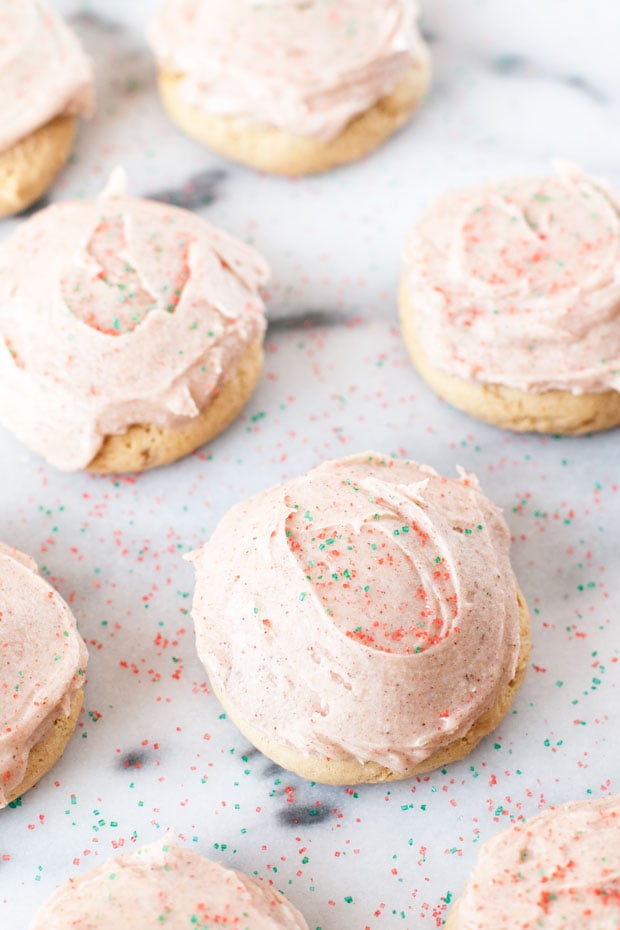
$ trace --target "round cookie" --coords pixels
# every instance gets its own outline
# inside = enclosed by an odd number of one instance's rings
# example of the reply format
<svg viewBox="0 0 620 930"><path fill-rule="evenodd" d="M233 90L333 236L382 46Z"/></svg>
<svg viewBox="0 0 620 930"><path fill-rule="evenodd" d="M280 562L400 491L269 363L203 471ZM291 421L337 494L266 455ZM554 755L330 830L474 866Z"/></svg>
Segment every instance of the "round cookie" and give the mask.
<svg viewBox="0 0 620 930"><path fill-rule="evenodd" d="M208 673L212 688L233 720L248 739L278 764L316 782L350 784L408 778L464 757L507 713L525 673L530 649L529 616L509 562L509 533L498 509L481 493L472 475L449 481L426 467L370 453L330 462L231 508L205 546L191 555L197 574L193 608L198 654Z"/></svg>
<svg viewBox="0 0 620 930"><path fill-rule="evenodd" d="M272 6L248 0L209 0L196 8L195 0L171 0L151 27L150 36L159 64L159 87L168 114L185 132L227 157L257 169L278 174L303 175L324 171L365 157L405 123L424 97L430 80L429 52L418 34L412 3L394 0L379 5L363 0L339 0L336 4L318 0L307 3L290 2Z"/></svg>
<svg viewBox="0 0 620 930"><path fill-rule="evenodd" d="M75 728L82 705L87 652L67 605L53 589L38 575L35 563L22 553L0 544L0 700L0 808L22 795L53 767L62 754Z"/></svg>
<svg viewBox="0 0 620 930"><path fill-rule="evenodd" d="M497 182L445 196L428 208L407 241L399 301L402 333L412 359L421 376L447 401L476 417L502 427L520 431L578 434L614 427L620 423L620 285L617 270L620 257L620 214L616 197L599 182L589 179L575 167L560 163L557 177Z"/></svg>
<svg viewBox="0 0 620 930"><path fill-rule="evenodd" d="M0 32L3 38L0 53L0 217L19 212L37 200L48 188L68 158L74 140L77 115L89 115L93 107L92 69L77 40L58 15L39 0L0 0Z"/></svg>
<svg viewBox="0 0 620 930"><path fill-rule="evenodd" d="M142 470L167 463L190 453L227 427L247 401L259 380L263 359L262 344L266 323L259 291L269 272L258 253L185 210L125 195L122 173L114 176L100 200L56 204L30 218L0 248L0 422L56 467L68 470L86 469L102 473Z"/></svg>
<svg viewBox="0 0 620 930"><path fill-rule="evenodd" d="M615 796L565 804L510 827L486 842L462 894L455 902L448 916L445 930L512 930L516 927L549 930L587 927L598 930L616 930L620 921L620 799Z"/></svg>
<svg viewBox="0 0 620 930"><path fill-rule="evenodd" d="M70 880L59 888L38 910L29 930L94 930L113 927L117 930L133 930L137 927L150 928L164 924L170 930L205 929L222 925L257 930L308 930L307 923L297 909L267 883L204 858L195 852L181 848L174 843L168 832L165 838L113 859Z"/></svg>

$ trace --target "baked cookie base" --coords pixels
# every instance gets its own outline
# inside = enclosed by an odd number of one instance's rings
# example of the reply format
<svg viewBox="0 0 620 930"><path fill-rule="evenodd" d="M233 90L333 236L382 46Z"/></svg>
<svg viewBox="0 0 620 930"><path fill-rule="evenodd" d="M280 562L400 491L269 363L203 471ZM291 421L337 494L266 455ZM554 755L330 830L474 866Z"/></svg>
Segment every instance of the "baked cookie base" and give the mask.
<svg viewBox="0 0 620 930"><path fill-rule="evenodd" d="M9 149L0 154L0 217L7 216L24 210L42 196L49 187L69 156L75 136L76 122L74 117L64 116L55 118L18 142Z"/></svg>
<svg viewBox="0 0 620 930"><path fill-rule="evenodd" d="M142 471L170 463L189 454L213 438L227 427L238 414L254 391L263 367L262 340L257 340L246 351L233 378L226 382L200 414L180 426L168 428L145 424L133 425L122 435L110 435L106 437L100 450L87 467L88 471L104 474Z"/></svg>
<svg viewBox="0 0 620 930"><path fill-rule="evenodd" d="M507 386L469 381L435 368L428 360L419 339L414 314L405 280L402 280L399 294L399 311L403 337L413 363L424 380L442 397L451 404L475 417L500 427L522 432L530 431L555 434L576 435L608 429L620 425L620 392L613 390L596 393L574 394L568 391L552 390L541 392L530 392Z"/></svg>
<svg viewBox="0 0 620 930"><path fill-rule="evenodd" d="M33 747L29 754L27 768L22 781L8 794L7 799L9 803L22 795L31 788L52 768L62 755L75 729L83 703L83 693L81 689L76 692L71 703L68 717L61 716L56 719L52 729L47 736Z"/></svg>
<svg viewBox="0 0 620 930"><path fill-rule="evenodd" d="M179 90L180 76L164 71L159 72L159 85L163 104L169 115L184 131L209 147L233 160L265 172L297 176L318 173L365 157L405 123L423 98L430 81L430 59L426 47L422 46L393 92L350 121L339 135L327 141L312 137L295 135L279 128L253 124L242 118L211 115L185 102Z"/></svg>
<svg viewBox="0 0 620 930"><path fill-rule="evenodd" d="M280 766L308 780L324 784L337 785L352 785L402 780L429 772L466 757L484 737L498 726L509 710L526 673L531 647L531 636L529 612L521 591L517 589L520 623L520 651L515 675L490 709L477 719L466 734L418 764L400 772L373 762L361 763L357 759L341 760L332 760L304 754L296 750L281 745L242 719L232 710L224 697L212 686L213 691L229 717L248 740L265 755Z"/></svg>

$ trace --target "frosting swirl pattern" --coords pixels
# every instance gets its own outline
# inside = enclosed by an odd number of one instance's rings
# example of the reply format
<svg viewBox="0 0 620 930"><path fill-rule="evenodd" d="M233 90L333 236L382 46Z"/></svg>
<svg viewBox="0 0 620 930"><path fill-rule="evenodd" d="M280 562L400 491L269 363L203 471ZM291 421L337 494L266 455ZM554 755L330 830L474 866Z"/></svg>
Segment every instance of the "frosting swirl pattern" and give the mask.
<svg viewBox="0 0 620 930"><path fill-rule="evenodd" d="M168 0L148 33L161 69L181 76L181 91L187 103L214 115L243 117L252 123L274 126L300 136L316 136L328 140L338 135L350 119L393 91L412 59L420 55L421 41L416 24L417 6L410 0L271 0Z"/></svg>
<svg viewBox="0 0 620 930"><path fill-rule="evenodd" d="M0 249L0 422L57 467L72 470L88 466L107 435L124 433L134 422L170 427L197 415L225 382L232 377L245 350L264 334L264 306L257 290L267 277L268 268L256 251L185 210L155 202L127 197L117 176L101 200L55 204L30 218Z"/></svg>
<svg viewBox="0 0 620 930"><path fill-rule="evenodd" d="M17 142L55 117L63 115L90 115L94 102L92 66L75 37L57 13L38 0L0 0L0 152L7 150Z"/></svg>
<svg viewBox="0 0 620 930"><path fill-rule="evenodd" d="M520 643L516 582L509 561L509 534L500 512L481 492L473 475L449 481L426 467L369 453L326 463L303 475L234 506L219 524L209 542L190 557L198 573L193 610L198 652L216 689L237 712L261 732L298 751L324 758L376 762L404 772L463 735L494 702L514 676Z"/></svg>
<svg viewBox="0 0 620 930"><path fill-rule="evenodd" d="M31 749L48 735L59 716L68 714L72 698L83 685L87 658L86 647L76 628L75 621L63 599L38 575L36 563L27 556L0 543L0 808L5 806L11 793L23 780Z"/></svg>
<svg viewBox="0 0 620 930"><path fill-rule="evenodd" d="M570 164L558 163L557 177L496 182L444 196L431 206L410 235L405 250L405 282L418 336L428 361L437 369L470 380L533 391L562 390L577 394L620 389L620 204L614 193Z"/></svg>

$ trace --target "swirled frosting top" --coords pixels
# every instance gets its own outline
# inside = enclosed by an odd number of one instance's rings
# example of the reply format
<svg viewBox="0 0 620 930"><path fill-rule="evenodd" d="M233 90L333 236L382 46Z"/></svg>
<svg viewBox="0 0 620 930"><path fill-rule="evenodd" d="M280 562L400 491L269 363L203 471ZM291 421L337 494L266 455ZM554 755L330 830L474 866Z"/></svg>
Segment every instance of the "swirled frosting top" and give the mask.
<svg viewBox="0 0 620 930"><path fill-rule="evenodd" d="M373 761L403 772L463 735L480 715L492 706L515 673L520 643L516 584L509 560L509 533L499 510L482 494L473 475L447 480L425 466L368 453L330 462L231 508L207 544L191 556L197 573L193 611L199 654L214 685L238 715L283 745L324 758Z"/></svg>
<svg viewBox="0 0 620 930"><path fill-rule="evenodd" d="M484 844L477 863L456 906L453 921L454 930L557 930L616 930L620 925L620 798L615 796L566 804L514 825Z"/></svg>
<svg viewBox="0 0 620 930"><path fill-rule="evenodd" d="M422 347L432 366L465 379L537 391L557 389L579 393L620 389L620 203L610 190L572 165L559 162L557 176L495 182L443 196L427 210L409 237L405 251L405 287Z"/></svg>
<svg viewBox="0 0 620 930"><path fill-rule="evenodd" d="M246 349L264 334L264 306L257 290L269 275L266 264L255 250L203 221L193 213L164 204L125 196L120 175L115 177L102 199L54 204L30 218L0 247L0 421L55 466L70 470L88 466L107 435L123 433L135 422L170 427L197 415L235 372Z"/></svg>
<svg viewBox="0 0 620 930"><path fill-rule="evenodd" d="M0 808L5 806L11 793L23 781L31 749L46 737L53 727L55 719L68 712L72 697L84 683L87 658L86 648L67 605L56 591L38 574L36 564L27 556L0 543Z"/></svg>
<svg viewBox="0 0 620 930"><path fill-rule="evenodd" d="M331 138L339 134L352 117L370 107L380 98L392 92L413 58L421 54L421 41L416 24L417 6L410 0L264 0L168 0L148 33L161 69L180 76L182 94L187 102L211 114L242 117L253 123L278 127L294 134Z"/></svg>
<svg viewBox="0 0 620 930"><path fill-rule="evenodd" d="M0 0L0 152L4 151L55 117L63 115L89 115L94 104L92 66L75 37L57 13L40 0Z"/></svg>
<svg viewBox="0 0 620 930"><path fill-rule="evenodd" d="M113 859L71 880L59 888L36 914L31 930L101 930L113 927L117 930L165 926L166 930L205 930L223 926L243 930L309 930L300 913L279 893L258 879L227 868L175 844L168 833L165 838Z"/></svg>

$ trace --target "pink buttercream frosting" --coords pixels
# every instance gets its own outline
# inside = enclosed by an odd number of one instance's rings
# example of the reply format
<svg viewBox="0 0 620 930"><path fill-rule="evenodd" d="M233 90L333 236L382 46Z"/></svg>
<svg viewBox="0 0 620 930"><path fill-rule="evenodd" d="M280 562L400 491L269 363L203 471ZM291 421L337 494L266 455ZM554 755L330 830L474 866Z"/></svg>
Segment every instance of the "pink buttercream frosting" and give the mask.
<svg viewBox="0 0 620 930"><path fill-rule="evenodd" d="M35 915L31 930L109 930L133 930L163 926L168 930L207 930L218 927L230 927L236 930L308 930L306 922L298 911L280 894L261 881L204 858L195 852L178 847L169 832L165 838L113 859L71 880L59 888Z"/></svg>
<svg viewBox="0 0 620 930"><path fill-rule="evenodd" d="M315 136L329 139L339 134L352 117L372 106L379 98L391 93L413 59L426 55L416 24L417 9L413 0L251 0L168 0L149 30L150 41L162 70L180 75L181 92L187 103L214 115L242 117L253 123L274 126L300 136Z"/></svg>
<svg viewBox="0 0 620 930"><path fill-rule="evenodd" d="M513 826L484 844L478 861L455 908L453 930L590 930L615 930L620 924L620 798L616 796L566 804Z"/></svg>
<svg viewBox="0 0 620 930"><path fill-rule="evenodd" d="M0 808L6 806L8 795L23 781L31 749L50 733L57 717L68 714L72 698L83 685L87 658L86 647L77 630L75 621L65 602L38 573L36 564L27 556L0 543Z"/></svg>
<svg viewBox="0 0 620 930"><path fill-rule="evenodd" d="M473 475L451 480L415 463L365 453L325 464L231 508L205 546L191 555L197 574L193 613L199 654L216 689L240 717L277 742L320 758L370 760L404 772L464 734L495 701L514 675L520 643L516 582L509 560L510 536L499 510L482 494Z"/></svg>
<svg viewBox="0 0 620 930"><path fill-rule="evenodd" d="M0 0L0 152L7 150L17 142L57 116L70 115L90 115L94 102L92 66L75 37L57 13L40 0Z"/></svg>
<svg viewBox="0 0 620 930"><path fill-rule="evenodd" d="M0 422L57 467L70 470L88 466L108 434L123 434L132 423L147 423L170 428L196 416L235 373L243 353L265 332L264 306L257 290L269 273L259 253L187 211L159 203L127 197L117 176L102 199L55 204L27 220L0 248Z"/></svg>
<svg viewBox="0 0 620 930"><path fill-rule="evenodd" d="M603 183L588 177L577 167L559 162L557 177L520 179L492 183L444 196L430 207L409 236L405 252L405 282L408 298L415 315L417 334L428 361L436 368L465 379L534 391L557 389L578 393L620 390L620 205L618 199Z"/></svg>

